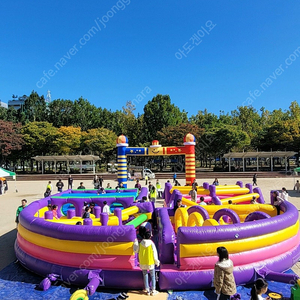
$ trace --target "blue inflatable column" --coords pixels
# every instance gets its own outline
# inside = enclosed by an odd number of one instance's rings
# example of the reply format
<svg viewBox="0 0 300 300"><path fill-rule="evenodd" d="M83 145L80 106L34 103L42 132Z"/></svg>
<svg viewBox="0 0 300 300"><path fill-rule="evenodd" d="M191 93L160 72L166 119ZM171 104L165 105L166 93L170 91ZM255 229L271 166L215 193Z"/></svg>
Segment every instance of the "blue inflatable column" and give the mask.
<svg viewBox="0 0 300 300"><path fill-rule="evenodd" d="M117 153L118 173L118 183L120 184L122 181L124 189L125 188L127 188L127 164L126 149L128 145L128 139L126 136L122 135L120 135L117 140L117 146L118 148Z"/></svg>

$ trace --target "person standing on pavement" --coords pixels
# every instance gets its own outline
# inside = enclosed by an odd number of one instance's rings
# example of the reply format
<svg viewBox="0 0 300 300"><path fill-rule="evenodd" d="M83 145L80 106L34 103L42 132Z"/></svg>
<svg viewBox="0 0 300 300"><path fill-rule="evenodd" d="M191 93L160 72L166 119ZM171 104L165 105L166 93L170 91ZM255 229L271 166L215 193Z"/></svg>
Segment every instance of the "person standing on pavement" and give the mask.
<svg viewBox="0 0 300 300"><path fill-rule="evenodd" d="M173 179L173 183L175 183L177 178L177 174L175 173L174 172Z"/></svg>
<svg viewBox="0 0 300 300"><path fill-rule="evenodd" d="M47 191L47 188L50 192L49 196L52 192L53 190L53 187L51 181L49 181L47 186L46 189Z"/></svg>
<svg viewBox="0 0 300 300"><path fill-rule="evenodd" d="M102 176L100 176L99 179L99 186L102 187L103 187L103 184L104 180Z"/></svg>
<svg viewBox="0 0 300 300"><path fill-rule="evenodd" d="M253 186L255 186L256 185L257 187L257 175L258 174L254 173L253 178Z"/></svg>
<svg viewBox="0 0 300 300"><path fill-rule="evenodd" d="M56 184L56 185L58 192L62 192L62 190L64 186L64 184L60 178L59 180Z"/></svg>
<svg viewBox="0 0 300 300"><path fill-rule="evenodd" d="M68 189L72 189L73 185L73 179L71 175L69 175L68 182Z"/></svg>
<svg viewBox="0 0 300 300"><path fill-rule="evenodd" d="M26 199L22 199L21 202L21 206L19 206L16 212L16 220L15 218L16 225L18 228L19 220L19 216L21 212L27 205L27 201Z"/></svg>

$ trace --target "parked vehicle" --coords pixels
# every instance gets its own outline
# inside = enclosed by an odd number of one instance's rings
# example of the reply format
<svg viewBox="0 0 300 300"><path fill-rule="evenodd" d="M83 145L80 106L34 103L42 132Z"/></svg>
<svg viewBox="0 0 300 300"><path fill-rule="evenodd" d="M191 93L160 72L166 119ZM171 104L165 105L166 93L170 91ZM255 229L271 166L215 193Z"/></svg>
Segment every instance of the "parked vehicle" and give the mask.
<svg viewBox="0 0 300 300"><path fill-rule="evenodd" d="M118 170L118 164L108 163L107 166L107 172L114 173L116 173Z"/></svg>

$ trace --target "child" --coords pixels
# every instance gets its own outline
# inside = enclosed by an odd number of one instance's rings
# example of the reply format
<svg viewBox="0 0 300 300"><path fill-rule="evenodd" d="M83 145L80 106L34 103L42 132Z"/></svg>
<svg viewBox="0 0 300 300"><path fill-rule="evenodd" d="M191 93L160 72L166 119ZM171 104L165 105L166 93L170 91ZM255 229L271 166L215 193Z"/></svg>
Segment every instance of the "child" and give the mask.
<svg viewBox="0 0 300 300"><path fill-rule="evenodd" d="M253 286L251 290L251 296L250 300L256 300L271 299L269 296L265 298L261 297L263 296L261 295L266 293L268 288L268 284L264 279L260 278L258 279L257 279Z"/></svg>
<svg viewBox="0 0 300 300"><path fill-rule="evenodd" d="M101 212L106 213L108 213L109 216L111 214L109 204L108 206L107 201L105 201L103 202L104 206L103 207L103 211Z"/></svg>
<svg viewBox="0 0 300 300"><path fill-rule="evenodd" d="M277 194L280 194L276 191L274 191L272 192L273 200L273 204L277 210L277 215L280 215L280 205L285 201Z"/></svg>
<svg viewBox="0 0 300 300"><path fill-rule="evenodd" d="M149 194L149 198L151 202L155 203L156 197L157 197L156 188L153 186L151 186L151 189Z"/></svg>
<svg viewBox="0 0 300 300"><path fill-rule="evenodd" d="M285 187L283 187L281 192L280 196L283 200L288 201L288 193Z"/></svg>
<svg viewBox="0 0 300 300"><path fill-rule="evenodd" d="M97 192L98 196L100 194L106 194L106 193L103 187L100 187Z"/></svg>
<svg viewBox="0 0 300 300"><path fill-rule="evenodd" d="M236 287L235 280L233 274L233 263L229 258L227 249L224 247L218 247L217 249L217 253L219 257L219 261L215 264L214 273L214 279L213 281L215 289L216 294L218 294L218 300L229 300L231 295L234 295L236 292Z"/></svg>
<svg viewBox="0 0 300 300"><path fill-rule="evenodd" d="M51 192L52 191L48 188L47 188L44 194L44 198L45 198L49 196L50 196Z"/></svg>
<svg viewBox="0 0 300 300"><path fill-rule="evenodd" d="M57 212L57 205L54 205L52 206L53 218L58 219Z"/></svg>
<svg viewBox="0 0 300 300"><path fill-rule="evenodd" d="M181 186L179 182L177 181L179 180L175 180L175 182L174 186Z"/></svg>
<svg viewBox="0 0 300 300"><path fill-rule="evenodd" d="M213 181L212 185L219 186L219 182L217 178L215 178L214 183Z"/></svg>
<svg viewBox="0 0 300 300"><path fill-rule="evenodd" d="M191 197L191 201L196 202L197 202L197 190L196 185L195 187L193 184L192 189L189 193L189 194Z"/></svg>
<svg viewBox="0 0 300 300"><path fill-rule="evenodd" d="M86 206L85 209L85 211L82 217L83 219L87 218L91 218L90 217L91 208L88 206Z"/></svg>
<svg viewBox="0 0 300 300"><path fill-rule="evenodd" d="M176 211L178 208L186 207L187 206L182 204L182 199L177 199L176 204L176 206L174 208L174 215Z"/></svg>
<svg viewBox="0 0 300 300"><path fill-rule="evenodd" d="M27 201L28 200L24 199L22 200L21 201L21 206L19 206L16 213L16 218L15 220L17 227L19 223L19 216L21 212L27 205Z"/></svg>
<svg viewBox="0 0 300 300"><path fill-rule="evenodd" d="M295 186L294 185L294 190L298 190L297 191L298 194L300 191L300 185L299 180L297 180Z"/></svg>
<svg viewBox="0 0 300 300"><path fill-rule="evenodd" d="M152 286L151 295L153 296L157 294L156 288L155 269L155 265L159 266L160 263L155 245L150 238L151 238L151 234L149 231L145 231L143 239L140 244L138 243L137 238L134 244L134 252L138 253L139 254L139 258L140 268L142 269L144 281L145 290L148 296L149 294L150 296L150 291L148 277L148 269L151 277Z"/></svg>
<svg viewBox="0 0 300 300"><path fill-rule="evenodd" d="M200 201L199 205L204 205L204 206L208 204L204 201L204 197L202 195L200 198Z"/></svg>

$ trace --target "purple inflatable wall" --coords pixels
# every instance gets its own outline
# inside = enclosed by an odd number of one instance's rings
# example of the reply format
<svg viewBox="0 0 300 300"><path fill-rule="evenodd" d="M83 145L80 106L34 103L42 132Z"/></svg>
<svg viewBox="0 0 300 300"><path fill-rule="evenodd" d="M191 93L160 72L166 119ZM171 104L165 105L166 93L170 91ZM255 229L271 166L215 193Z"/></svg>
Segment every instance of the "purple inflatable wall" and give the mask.
<svg viewBox="0 0 300 300"><path fill-rule="evenodd" d="M168 212L167 208L162 208L157 210L158 233L158 239L159 259L161 263L162 264L170 264L174 263L174 252L175 238L175 234L172 225L170 221Z"/></svg>

